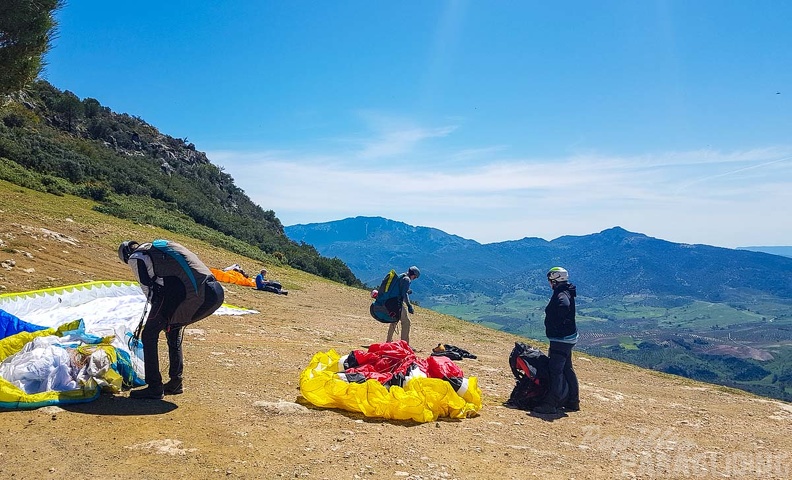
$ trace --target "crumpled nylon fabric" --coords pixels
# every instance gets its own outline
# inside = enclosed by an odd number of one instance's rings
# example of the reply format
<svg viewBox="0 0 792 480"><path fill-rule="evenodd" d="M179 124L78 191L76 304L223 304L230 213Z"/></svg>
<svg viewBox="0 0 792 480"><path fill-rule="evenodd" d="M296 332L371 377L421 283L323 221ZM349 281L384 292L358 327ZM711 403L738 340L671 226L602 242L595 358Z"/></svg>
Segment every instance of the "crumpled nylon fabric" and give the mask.
<svg viewBox="0 0 792 480"><path fill-rule="evenodd" d="M345 379L344 358L332 349L326 352L317 352L300 375L300 389L304 398L314 405L327 408L338 408L363 414L368 417L425 422L434 421L441 417L459 419L475 416L482 407L481 393L476 377L450 379L460 387L458 392L451 381L440 378L430 378L427 372L429 359L416 361L406 371L406 380L403 387L395 386L386 387L376 379L374 374L362 383L350 383ZM433 368L434 372L452 372L462 374L461 369L437 364ZM372 350L381 350L382 343L369 346L369 354ZM357 359L368 357L355 351L351 354ZM392 359L381 364L392 364Z"/></svg>
<svg viewBox="0 0 792 480"><path fill-rule="evenodd" d="M0 315L0 329L5 337L0 339L0 408L37 408L41 406L90 401L97 397L101 390L120 392L123 384L138 386L143 384L143 360L141 347L130 351L127 342L140 320L147 301L138 284L130 282L90 282L84 284L27 292L0 295L0 311L5 311L6 315ZM257 312L223 304L214 315L239 315Z"/></svg>

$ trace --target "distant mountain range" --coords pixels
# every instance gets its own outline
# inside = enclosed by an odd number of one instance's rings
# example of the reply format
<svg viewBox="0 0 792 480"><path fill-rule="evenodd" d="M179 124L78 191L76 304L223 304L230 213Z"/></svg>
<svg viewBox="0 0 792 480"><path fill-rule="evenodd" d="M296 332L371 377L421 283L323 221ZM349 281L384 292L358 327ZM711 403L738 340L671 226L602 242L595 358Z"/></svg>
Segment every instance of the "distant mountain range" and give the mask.
<svg viewBox="0 0 792 480"><path fill-rule="evenodd" d="M581 285L581 295L596 300L637 294L665 297L687 297L715 302L741 302L762 297L792 300L792 259L755 251L730 249L711 246L673 243L616 227L585 236L564 236L551 241L528 237L520 240L483 244L429 227L418 227L379 217L355 217L331 222L288 226L283 229L291 240L311 244L324 256L338 258L347 264L356 276L369 286L377 285L385 273L392 268L403 271L413 264L421 268L422 276L415 288L417 298L429 306L437 302L438 297L450 295L464 296L472 292L480 292L490 296L500 296L520 290L537 293L546 293L545 271L559 264L569 270L573 282Z"/></svg>
<svg viewBox="0 0 792 480"><path fill-rule="evenodd" d="M423 271L411 297L425 307L528 338L544 339L544 308L550 293L544 274L550 267L559 265L569 269L572 282L578 285L577 320L581 335L578 349L589 353L695 379L740 388L770 397L792 402L792 392L786 388L792 384L792 258L778 255L783 247L770 248L770 253L751 251L765 248L730 249L711 246L673 243L616 227L589 235L560 237L551 241L527 237L520 240L483 244L432 228L417 227L379 217L356 217L332 222L284 227L285 234L293 240L313 245L323 256L340 258L365 283L375 287L391 268L403 271L415 264Z"/></svg>
<svg viewBox="0 0 792 480"><path fill-rule="evenodd" d="M749 246L745 247L737 247L738 250L746 250L750 251L768 253L770 254L783 256L792 258L792 246Z"/></svg>

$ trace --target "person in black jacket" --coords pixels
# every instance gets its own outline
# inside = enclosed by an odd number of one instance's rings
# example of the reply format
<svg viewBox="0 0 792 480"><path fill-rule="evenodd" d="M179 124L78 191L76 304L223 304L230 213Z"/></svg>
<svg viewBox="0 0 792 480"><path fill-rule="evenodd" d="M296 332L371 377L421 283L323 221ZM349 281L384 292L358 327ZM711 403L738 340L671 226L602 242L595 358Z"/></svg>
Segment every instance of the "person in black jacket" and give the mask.
<svg viewBox="0 0 792 480"><path fill-rule="evenodd" d="M578 339L578 333L575 321L575 307L576 287L569 282L568 271L561 267L553 267L547 273L548 280L553 290L553 294L545 310L545 322L546 334L550 342L549 351L549 367L550 383L547 394L543 402L532 410L540 414L558 414L560 408L566 411L579 411L579 387L577 377L572 366L572 351Z"/></svg>

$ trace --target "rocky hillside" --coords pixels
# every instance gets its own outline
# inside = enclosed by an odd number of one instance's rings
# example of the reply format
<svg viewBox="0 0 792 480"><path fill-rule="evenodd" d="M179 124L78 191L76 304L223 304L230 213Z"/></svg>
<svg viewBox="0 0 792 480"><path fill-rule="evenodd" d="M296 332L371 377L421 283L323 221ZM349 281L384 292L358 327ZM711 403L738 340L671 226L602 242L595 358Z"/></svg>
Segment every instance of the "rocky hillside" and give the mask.
<svg viewBox="0 0 792 480"><path fill-rule="evenodd" d="M280 265L270 271L290 292L288 297L227 285L227 301L262 313L235 318L211 317L194 325L184 339L186 393L159 401L131 401L126 394L104 395L94 402L60 408L0 412L3 447L0 451L0 474L5 478L48 478L77 476L94 478L209 479L305 478L310 479L482 479L725 478L788 479L792 471L792 405L579 353L573 357L581 382L582 411L555 418L540 418L502 406L514 384L506 359L517 337L418 308L414 317L413 346L424 356L440 342L464 347L479 357L458 362L468 376L478 376L485 403L478 417L455 421L442 420L421 424L366 418L356 413L315 408L301 400L297 377L315 352L333 349L344 353L384 339L386 329L367 315L368 293ZM0 261L0 286L8 293L102 279L132 280L131 272L116 258L116 246L122 239L167 237L191 247L210 267L237 263L254 270L259 263L196 239L97 213L91 200L39 193L0 181Z"/></svg>
<svg viewBox="0 0 792 480"><path fill-rule="evenodd" d="M95 208L103 212L140 223L149 223L166 229L199 237L216 245L262 260L284 264L351 285L361 284L341 260L321 256L313 247L296 243L286 237L281 223L272 210L265 210L250 199L219 166L212 164L204 153L186 139L181 139L162 133L139 117L112 111L93 98L80 99L68 91L62 91L44 81L37 81L23 92L0 98L0 178L25 187L58 195L73 194L100 202Z"/></svg>

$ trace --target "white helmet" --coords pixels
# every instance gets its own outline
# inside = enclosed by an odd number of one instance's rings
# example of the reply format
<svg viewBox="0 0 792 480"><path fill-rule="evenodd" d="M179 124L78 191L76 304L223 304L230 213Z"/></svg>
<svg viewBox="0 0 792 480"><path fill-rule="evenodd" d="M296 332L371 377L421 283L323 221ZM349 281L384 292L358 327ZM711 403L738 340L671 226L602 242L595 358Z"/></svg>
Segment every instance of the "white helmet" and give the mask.
<svg viewBox="0 0 792 480"><path fill-rule="evenodd" d="M118 254L119 258L122 262L127 263L131 255L136 249L139 245L138 242L129 240L131 241L125 241L120 244L118 250Z"/></svg>
<svg viewBox="0 0 792 480"><path fill-rule="evenodd" d="M553 267L547 272L547 276L548 280L555 284L561 282L568 282L568 271L562 267Z"/></svg>

